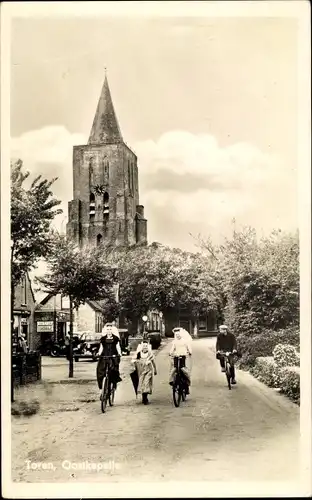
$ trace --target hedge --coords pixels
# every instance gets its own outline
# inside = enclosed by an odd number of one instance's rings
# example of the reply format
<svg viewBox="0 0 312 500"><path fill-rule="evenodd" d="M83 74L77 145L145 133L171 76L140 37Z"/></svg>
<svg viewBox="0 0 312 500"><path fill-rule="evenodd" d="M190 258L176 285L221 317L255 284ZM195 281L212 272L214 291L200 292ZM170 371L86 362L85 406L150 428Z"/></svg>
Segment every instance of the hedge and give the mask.
<svg viewBox="0 0 312 500"><path fill-rule="evenodd" d="M242 355L240 362L240 366L249 368L255 364L257 358L272 356L275 347L280 344L286 344L295 347L297 351L299 351L300 337L298 328L289 328L277 331L264 330L261 334L253 335L238 335L237 339L239 349Z"/></svg>
<svg viewBox="0 0 312 500"><path fill-rule="evenodd" d="M296 403L300 404L300 370L299 366L293 365L294 366L281 365L281 356L276 357L277 362L272 355L271 357L261 357L257 358L254 366L250 368L250 372L258 379L270 387L280 389L280 392L287 396ZM275 353L280 355L281 351L286 352L290 346L277 346Z"/></svg>

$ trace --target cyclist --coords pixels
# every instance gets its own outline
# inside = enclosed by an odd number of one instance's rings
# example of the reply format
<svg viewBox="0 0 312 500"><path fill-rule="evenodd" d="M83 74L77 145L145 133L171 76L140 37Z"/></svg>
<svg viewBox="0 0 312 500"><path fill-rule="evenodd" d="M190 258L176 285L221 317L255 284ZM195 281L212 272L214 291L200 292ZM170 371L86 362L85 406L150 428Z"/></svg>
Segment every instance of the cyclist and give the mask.
<svg viewBox="0 0 312 500"><path fill-rule="evenodd" d="M224 356L221 355L221 352L228 352L232 354L237 354L237 344L236 339L234 334L228 331L228 327L225 325L221 325L219 328L219 332L217 336L216 349L216 358L219 359L221 367L221 371L225 373L225 361ZM228 358L230 362L231 378L231 383L236 385L235 375L235 371L233 355Z"/></svg>
<svg viewBox="0 0 312 500"><path fill-rule="evenodd" d="M173 385L174 380L176 372L176 369L174 365L174 357L185 356L181 361L181 369L187 379L188 384L187 385L187 389L186 393L189 394L189 386L191 382L190 377L190 373L189 369L185 366L186 357L192 355L192 351L190 342L188 338L184 337L181 331L181 328L178 327L173 329L174 337L169 354L172 358L171 366L170 369L169 384Z"/></svg>
<svg viewBox="0 0 312 500"><path fill-rule="evenodd" d="M122 381L119 370L120 359L122 354L121 352L120 341L119 333L117 328L111 324L107 323L102 331L103 336L101 338L99 352L98 350L99 359L97 367L97 378L99 389L102 390L103 380L108 359L105 359L105 357L110 356L118 356L113 358L112 357L113 375L114 385L116 389L118 382Z"/></svg>

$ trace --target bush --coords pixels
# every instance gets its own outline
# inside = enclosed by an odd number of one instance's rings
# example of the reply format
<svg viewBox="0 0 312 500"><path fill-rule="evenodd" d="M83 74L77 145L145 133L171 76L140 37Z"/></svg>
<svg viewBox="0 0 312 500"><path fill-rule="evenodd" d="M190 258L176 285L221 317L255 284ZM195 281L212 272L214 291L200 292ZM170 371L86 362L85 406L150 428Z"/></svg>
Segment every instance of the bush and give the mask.
<svg viewBox="0 0 312 500"><path fill-rule="evenodd" d="M281 382L280 386L281 392L300 405L300 368L297 366L287 366L280 371L282 371Z"/></svg>
<svg viewBox="0 0 312 500"><path fill-rule="evenodd" d="M280 392L284 394L296 403L300 404L300 368L297 366L286 366L282 367L274 361L274 357L262 357L256 359L255 365L249 370L255 377L268 386L271 387L280 389Z"/></svg>
<svg viewBox="0 0 312 500"><path fill-rule="evenodd" d="M291 328L274 332L276 331L265 330L260 334L251 336L249 335L239 335L237 340L239 349L242 353L242 357L240 361L240 366L253 366L258 357L265 357L272 356L275 347L280 344L285 344L296 347L298 351L300 339L298 329Z"/></svg>
<svg viewBox="0 0 312 500"><path fill-rule="evenodd" d="M38 400L32 400L30 401L21 401L12 403L11 410L11 415L18 416L18 417L23 416L29 417L37 413L38 413L39 409L40 409L40 405Z"/></svg>
<svg viewBox="0 0 312 500"><path fill-rule="evenodd" d="M273 357L260 357L256 359L255 366L251 367L250 372L258 379L265 384L270 387L274 387L274 377L276 366Z"/></svg>
<svg viewBox="0 0 312 500"><path fill-rule="evenodd" d="M280 368L287 367L296 366L300 366L300 357L297 351L294 346L287 344L277 344L273 351L273 357L275 362Z"/></svg>

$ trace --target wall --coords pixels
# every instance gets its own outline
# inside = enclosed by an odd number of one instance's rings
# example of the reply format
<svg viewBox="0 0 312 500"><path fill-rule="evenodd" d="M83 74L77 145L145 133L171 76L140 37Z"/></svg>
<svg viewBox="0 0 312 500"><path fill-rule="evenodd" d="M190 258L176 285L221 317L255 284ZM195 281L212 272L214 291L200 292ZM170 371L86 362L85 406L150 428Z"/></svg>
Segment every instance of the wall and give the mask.
<svg viewBox="0 0 312 500"><path fill-rule="evenodd" d="M96 319L96 315L95 311L91 308L91 306L86 303L86 304L80 306L78 312L74 311L74 320L77 324L79 333L80 332L85 331L90 331L94 332L95 331Z"/></svg>
<svg viewBox="0 0 312 500"><path fill-rule="evenodd" d="M31 286L31 282L27 274L26 276L21 282L15 289L14 294L14 315L15 319L16 333L20 333L22 330L22 324L27 324L27 341L30 349L36 349L37 344L38 344L35 325L34 322L34 312L36 304L32 290Z"/></svg>

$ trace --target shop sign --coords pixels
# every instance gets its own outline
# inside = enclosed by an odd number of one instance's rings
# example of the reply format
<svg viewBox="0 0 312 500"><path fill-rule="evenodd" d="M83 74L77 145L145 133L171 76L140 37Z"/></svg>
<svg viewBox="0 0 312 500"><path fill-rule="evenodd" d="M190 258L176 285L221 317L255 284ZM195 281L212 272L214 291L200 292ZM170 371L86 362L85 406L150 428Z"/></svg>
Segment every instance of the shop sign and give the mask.
<svg viewBox="0 0 312 500"><path fill-rule="evenodd" d="M37 321L37 332L53 332L54 330L54 325L53 321Z"/></svg>

